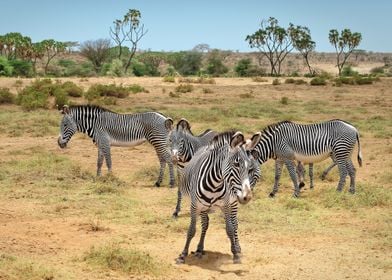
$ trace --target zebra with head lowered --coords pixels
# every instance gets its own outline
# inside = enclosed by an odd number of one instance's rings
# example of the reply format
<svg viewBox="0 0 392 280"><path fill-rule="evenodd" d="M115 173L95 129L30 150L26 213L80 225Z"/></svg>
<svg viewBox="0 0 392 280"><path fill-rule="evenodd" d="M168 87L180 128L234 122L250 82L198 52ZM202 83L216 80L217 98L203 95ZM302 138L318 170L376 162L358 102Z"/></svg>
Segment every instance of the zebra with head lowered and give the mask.
<svg viewBox="0 0 392 280"><path fill-rule="evenodd" d="M196 232L196 222L198 214L201 217L202 229L200 240L197 247L196 256L201 257L204 251L204 241L209 222L208 212L214 206L220 207L223 211L226 224L226 231L231 243L231 250L233 254L233 259L235 263L239 263L241 250L238 239L237 230L238 226L237 215L238 202L243 204L248 203L252 196L249 174L252 173L250 169L254 166L251 162L251 157L258 158L256 150L250 156L246 149L253 149L258 142L259 138L255 135L252 142L244 144L244 137L241 132L227 132L218 135L212 140L208 146L199 150L193 157L187 166L185 167L180 186L183 193L189 195L191 199L191 222L188 230L186 242L184 249L178 258L176 263L183 263L188 253L190 243Z"/></svg>
<svg viewBox="0 0 392 280"><path fill-rule="evenodd" d="M97 176L101 176L101 169L104 158L109 172L112 170L112 163L110 150L112 146L135 146L147 141L154 147L160 162L160 171L158 179L155 184L158 188L161 184L166 164L167 162L169 166L170 178L170 185L174 187L174 172L169 150L167 148L166 141L169 130L168 127L172 124L172 120L157 112L150 112L130 114L119 114L98 106L82 105L77 106L64 106L61 111L63 116L60 126L60 134L58 140L58 144L61 148L65 148L72 136L77 132L82 132L88 135L98 147Z"/></svg>
<svg viewBox="0 0 392 280"><path fill-rule="evenodd" d="M355 194L355 177L356 171L351 159L351 155L357 142L358 142L358 153L357 157L359 165L362 166L362 158L358 131L353 125L341 120L331 120L325 122L305 125L284 121L269 126L263 130L260 140L254 149L259 153L258 163L262 164L272 157L276 160L275 165L275 181L273 189L269 196L273 197L277 192L283 164L285 164L288 170L294 185L294 197L299 197L300 189L297 180L295 165L295 161L299 161L305 163L312 163L321 161L331 156L338 167L340 175L340 179L337 187L337 191L342 191L348 173L350 177L350 186L349 191Z"/></svg>
<svg viewBox="0 0 392 280"><path fill-rule="evenodd" d="M179 185L182 175L183 169L197 151L202 147L206 146L218 133L213 131L209 129L197 136L194 136L191 130L191 127L189 123L186 119L181 119L177 124L175 129L171 129L168 138L169 145L173 162L177 167L178 180L177 181ZM178 217L178 213L180 212L182 196L180 189L178 187L177 199L177 203L175 212L173 213L173 217Z"/></svg>

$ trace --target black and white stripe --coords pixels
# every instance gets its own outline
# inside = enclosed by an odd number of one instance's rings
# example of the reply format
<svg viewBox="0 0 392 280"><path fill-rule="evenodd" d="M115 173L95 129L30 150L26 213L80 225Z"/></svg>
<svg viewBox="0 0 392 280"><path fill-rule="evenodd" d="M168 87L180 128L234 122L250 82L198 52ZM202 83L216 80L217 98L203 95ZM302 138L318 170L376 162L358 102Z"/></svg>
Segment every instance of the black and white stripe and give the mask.
<svg viewBox="0 0 392 280"><path fill-rule="evenodd" d="M62 109L63 117L60 127L60 135L58 139L58 143L61 148L65 147L75 132L81 132L85 133L92 138L93 142L97 144L98 149L97 172L97 176L101 175L101 169L104 158L110 173L112 166L110 148L112 146L135 146L147 141L154 147L160 162L160 171L156 186L159 186L162 180L166 163L169 165L170 177L170 185L174 187L174 179L173 166L168 148L166 142L167 136L169 131L167 127L172 124L172 120L157 112L150 112L131 114L119 114L98 106L82 105L78 106L65 107Z"/></svg>
<svg viewBox="0 0 392 280"><path fill-rule="evenodd" d="M355 194L355 169L351 159L351 155L356 144L358 141L358 162L361 167L362 161L358 130L353 125L341 120L332 120L321 123L304 125L286 121L271 125L262 131L261 139L254 149L259 152L258 162L262 164L270 158L276 159L275 168L275 181L273 190L269 196L274 196L278 190L278 186L283 164L285 164L289 172L294 185L294 197L299 196L300 189L297 180L295 161L306 163L314 163L332 157L339 169L340 178L337 188L340 192L344 186L347 173L350 177L350 186L349 191Z"/></svg>
<svg viewBox="0 0 392 280"><path fill-rule="evenodd" d="M193 157L189 163L185 168L180 184L181 191L185 194L189 195L191 199L191 222L188 230L186 243L183 251L177 260L178 263L183 263L188 253L190 243L195 234L197 216L201 215L202 229L201 236L197 248L196 255L201 257L204 249L204 241L209 222L208 213L213 206L219 206L223 211L226 223L226 231L231 242L231 250L233 254L234 262L240 262L239 255L241 251L238 239L237 230L238 225L237 214L238 202L243 203L248 203L252 196L249 174L253 165L246 149L253 149L259 139L255 136L252 142L245 145L244 136L239 132L227 132L215 136L208 146L200 149ZM255 158L258 157L257 152L253 152L251 156Z"/></svg>

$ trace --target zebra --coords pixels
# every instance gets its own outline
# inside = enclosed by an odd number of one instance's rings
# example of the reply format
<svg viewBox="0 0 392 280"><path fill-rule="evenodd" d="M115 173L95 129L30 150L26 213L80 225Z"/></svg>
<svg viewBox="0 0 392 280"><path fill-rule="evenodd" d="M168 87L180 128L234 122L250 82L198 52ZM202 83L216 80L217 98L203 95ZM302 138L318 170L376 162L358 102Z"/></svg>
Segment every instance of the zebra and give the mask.
<svg viewBox="0 0 392 280"><path fill-rule="evenodd" d="M204 242L209 223L208 211L215 205L221 208L224 214L226 225L226 232L230 240L234 263L240 263L240 258L241 248L239 244L237 232L238 225L237 214L238 202L242 204L248 203L252 197L252 193L249 176L252 166L249 155L245 149L252 150L260 139L254 135L252 142L245 144L243 133L239 132L230 131L219 134L212 140L208 146L201 149L195 154L189 163L184 169L184 173L181 179L181 191L191 197L191 208L190 206L191 220L188 230L185 246L180 256L176 259L177 263L184 263L188 252L190 243L195 234L197 216L200 215L202 226L201 236L195 254L198 258L204 254ZM258 152L254 150L251 154L251 157L258 158Z"/></svg>
<svg viewBox="0 0 392 280"><path fill-rule="evenodd" d="M177 173L178 177L177 182L179 182L182 175L183 169L197 151L202 147L206 146L218 133L209 129L204 132L198 136L194 136L191 130L190 123L185 119L181 119L177 124L175 129L171 129L168 138L169 145L171 153L173 163L175 163L177 167ZM180 212L181 206L182 195L179 187L178 186L177 199L177 203L176 208L173 214L174 218L178 217L178 213Z"/></svg>
<svg viewBox="0 0 392 280"><path fill-rule="evenodd" d="M173 124L172 119L156 112L150 112L130 114L118 114L102 107L89 105L79 105L77 106L64 106L61 111L63 117L60 126L60 134L58 138L58 144L61 148L65 148L73 135L77 132L82 132L88 135L98 147L97 172L97 176L101 176L101 169L104 158L109 172L112 170L112 163L110 150L112 146L135 146L147 141L154 147L160 163L160 169L159 176L155 184L158 188L162 181L166 164L168 162L170 177L170 186L173 187L175 182L174 178L173 165L166 143L166 139L169 132L168 128Z"/></svg>
<svg viewBox="0 0 392 280"><path fill-rule="evenodd" d="M255 149L259 154L258 162L261 164L265 162L270 158L275 158L275 182L270 197L274 197L278 190L278 186L283 164L285 164L288 170L294 185L294 190L293 197L299 197L300 189L297 180L294 160L306 163L312 163L321 161L331 156L338 166L340 175L340 179L337 187L337 191L342 191L348 173L350 177L350 185L349 192L355 194L355 178L356 170L351 159L351 155L356 144L358 141L358 152L357 159L360 167L362 164L362 159L359 136L358 130L352 125L342 120L336 119L325 122L305 125L295 123L288 121L283 121L266 127L262 132L261 138Z"/></svg>

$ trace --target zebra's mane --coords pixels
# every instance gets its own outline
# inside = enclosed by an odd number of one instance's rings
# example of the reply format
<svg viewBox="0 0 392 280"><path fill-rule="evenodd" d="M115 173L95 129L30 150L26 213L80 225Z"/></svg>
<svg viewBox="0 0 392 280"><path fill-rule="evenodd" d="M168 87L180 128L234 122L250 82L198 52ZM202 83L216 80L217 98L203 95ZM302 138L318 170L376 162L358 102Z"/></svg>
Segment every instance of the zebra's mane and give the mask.
<svg viewBox="0 0 392 280"><path fill-rule="evenodd" d="M210 144L212 145L226 142L229 143L231 138L232 138L236 131L232 130L230 130L218 134L211 140Z"/></svg>
<svg viewBox="0 0 392 280"><path fill-rule="evenodd" d="M286 120L284 121L282 121L269 125L262 130L262 134L267 133L272 133L277 129L275 128L279 128L281 125L291 123L293 122Z"/></svg>
<svg viewBox="0 0 392 280"><path fill-rule="evenodd" d="M200 136L199 134L198 137L202 137L213 130L210 129L205 130L202 134L201 132Z"/></svg>
<svg viewBox="0 0 392 280"><path fill-rule="evenodd" d="M88 109L100 112L109 112L116 113L106 108L96 105L91 105L87 104L89 105L72 105L68 108L73 109Z"/></svg>

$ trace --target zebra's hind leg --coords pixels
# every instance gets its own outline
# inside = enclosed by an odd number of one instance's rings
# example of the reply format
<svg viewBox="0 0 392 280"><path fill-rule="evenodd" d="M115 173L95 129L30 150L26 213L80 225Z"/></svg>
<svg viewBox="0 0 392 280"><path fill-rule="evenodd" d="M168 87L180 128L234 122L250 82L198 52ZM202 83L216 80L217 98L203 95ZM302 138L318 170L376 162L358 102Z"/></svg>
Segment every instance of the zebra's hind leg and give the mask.
<svg viewBox="0 0 392 280"><path fill-rule="evenodd" d="M337 165L334 161L329 167L324 170L321 176L321 180L325 180L327 175L328 175L328 173Z"/></svg>
<svg viewBox="0 0 392 280"><path fill-rule="evenodd" d="M164 172L166 165L166 161L164 159L160 158L159 157L160 163L160 169L158 178L155 184L156 187L160 187L162 180L163 180Z"/></svg>
<svg viewBox="0 0 392 280"><path fill-rule="evenodd" d="M294 190L293 197L299 197L300 192L300 188L297 181L296 169L295 166L294 161L290 160L285 160L285 164L289 172L289 173L294 185Z"/></svg>
<svg viewBox="0 0 392 280"><path fill-rule="evenodd" d="M313 189L314 187L314 174L313 169L314 171L313 167L314 167L313 163L309 163L309 172L310 184L310 188Z"/></svg>
<svg viewBox="0 0 392 280"><path fill-rule="evenodd" d="M347 171L346 162L344 161L342 162L338 162L337 164L339 169L340 177L339 182L337 187L337 191L341 192L345 183L348 171L347 173Z"/></svg>
<svg viewBox="0 0 392 280"><path fill-rule="evenodd" d="M346 164L347 169L350 177L350 185L349 192L353 194L355 193L355 184L356 170L353 164L351 159L349 159Z"/></svg>
<svg viewBox="0 0 392 280"><path fill-rule="evenodd" d="M201 258L204 253L204 242L207 230L208 230L209 222L208 210L200 213L201 218L202 230L200 240L196 251L194 255L199 258Z"/></svg>
<svg viewBox="0 0 392 280"><path fill-rule="evenodd" d="M102 149L98 149L97 167L97 175L98 177L101 176L102 172L102 167L104 159L104 155L102 151L100 150Z"/></svg>
<svg viewBox="0 0 392 280"><path fill-rule="evenodd" d="M186 243L184 248L182 252L176 260L176 263L179 264L185 263L185 258L188 254L189 250L189 247L190 243L196 232L196 227L197 215L195 206L194 206L192 202L191 209L191 221L190 225L188 229Z"/></svg>
<svg viewBox="0 0 392 280"><path fill-rule="evenodd" d="M282 160L278 159L275 162L275 179L273 189L269 196L272 198L273 198L278 191L279 182L282 170L283 162Z"/></svg>

